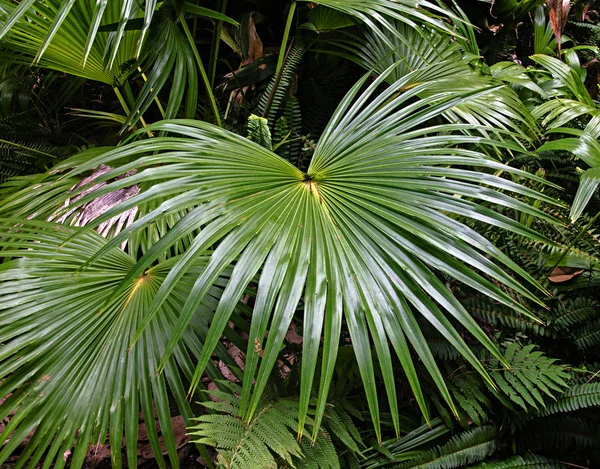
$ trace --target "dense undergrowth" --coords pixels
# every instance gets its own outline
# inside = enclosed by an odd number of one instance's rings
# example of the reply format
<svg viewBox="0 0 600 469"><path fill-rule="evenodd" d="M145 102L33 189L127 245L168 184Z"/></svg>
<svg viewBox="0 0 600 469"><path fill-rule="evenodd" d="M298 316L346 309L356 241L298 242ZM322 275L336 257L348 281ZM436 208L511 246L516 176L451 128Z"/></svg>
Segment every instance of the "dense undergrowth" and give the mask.
<svg viewBox="0 0 600 469"><path fill-rule="evenodd" d="M145 0L0 0L0 398L0 463L18 467L147 466L176 467L194 464L210 467L380 468L594 468L600 463L600 212L599 1L549 0L444 1L380 0L271 2L267 0ZM110 462L92 458L101 446Z"/></svg>

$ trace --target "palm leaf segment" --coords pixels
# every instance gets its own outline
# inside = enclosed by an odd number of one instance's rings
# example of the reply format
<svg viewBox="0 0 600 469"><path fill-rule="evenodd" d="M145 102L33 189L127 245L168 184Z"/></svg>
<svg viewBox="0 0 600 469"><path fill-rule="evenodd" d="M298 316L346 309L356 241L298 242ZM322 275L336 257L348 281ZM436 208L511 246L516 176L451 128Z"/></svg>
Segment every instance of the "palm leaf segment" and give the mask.
<svg viewBox="0 0 600 469"><path fill-rule="evenodd" d="M185 20L185 14L221 19L231 23L236 23L222 14L193 5L184 5L179 11L172 1L162 2L159 11L155 0L145 2L144 9L137 2L129 0L100 0L96 2L84 0L46 0L42 2L24 0L15 6L10 0L0 0L0 40L8 58L28 66L33 61L44 67L111 85L117 91L133 73L142 72L145 83L135 102L132 95L128 104L119 96L124 109L129 115L124 125L134 126L173 75L168 104L162 113L167 118L175 118L182 103L185 107L185 117L191 118L195 115L198 95L198 67L193 58L193 50L177 22ZM153 33L150 40L146 39L151 24ZM144 43L148 43L148 47L141 48Z"/></svg>
<svg viewBox="0 0 600 469"><path fill-rule="evenodd" d="M424 126L449 108L476 96L442 93L419 100L428 83L405 90L404 85L415 77L409 75L377 95L388 69L359 96L368 76L358 83L340 105L321 138L306 174L270 151L238 135L199 121L163 121L146 128L169 135L131 143L86 160L80 154L75 161L80 165L63 177L70 178L102 164L116 167L93 182L114 181L77 201L75 205L135 183L143 190L58 244L86 245L92 228L137 204L143 216L105 244L90 244L85 250L69 251L78 261L55 267L62 275L98 280L94 269L113 267L120 272L98 276L111 284L95 293L96 302L85 308L91 325L140 292L146 292L134 311L141 316L114 329L115 338L109 343L115 352L150 350L147 336L153 336L152 353L164 353L160 364L140 358L134 364L151 373L156 368L172 376L172 357L180 360L182 346L201 306L209 300L215 284L234 265L214 311L191 383L195 389L242 295L258 275L239 412L248 421L253 416L297 306L304 299L304 335L299 430L304 428L320 345L323 337L322 366L314 428L318 428L324 411L343 321L349 330L376 430L381 435L372 344L377 357L396 430L399 426L392 352L398 357L423 412L427 412L413 363L411 347L431 374L446 401L454 409L447 387L415 319L419 314L431 323L486 379L490 379L453 324L456 320L503 363L501 354L440 279L439 273L452 277L527 315L525 308L496 285L503 285L534 301L539 301L491 258L535 284L534 280L488 241L457 220L456 216L474 218L540 240L536 232L485 206L487 202L547 218L543 213L505 194L511 192L550 202L546 196L489 173L500 170L534 178L472 149L487 146L511 148L511 144L463 134L473 125L448 124ZM117 360L103 376L114 388L112 405L84 415L67 411L64 415L95 438L103 433L91 425L119 424L118 412L138 406L132 391L127 393ZM136 261L114 250L123 242L158 219L188 210L187 214ZM18 316L2 294L3 317L10 318L16 345L30 327L46 325L54 307L43 303L27 316ZM58 285L42 281L35 262L18 261L3 268L7 279L16 272L40 289L40 297L61 295ZM2 360L3 391L18 390L28 378L36 348L31 348L32 360ZM145 276L169 248L194 235L185 253L173 259L162 279L146 283ZM37 401L29 396L18 410L24 417L22 431L26 433L38 423L31 412ZM65 310L87 302L87 290L73 295L73 307L60 298ZM82 364L76 367L82 377L95 368ZM59 383L74 378L63 373L48 382ZM139 172L125 179L114 179L135 167ZM25 231L20 236L34 240L44 236ZM58 347L56 342L42 343L38 349ZM68 161L55 168L60 171L73 165ZM24 244L33 248L27 255L37 252L38 244ZM2 408L15 408L17 397ZM10 232L17 220L4 222ZM204 269L197 271L199 263L207 257ZM70 361L80 363L71 349ZM170 321L165 330L155 324ZM82 334L73 328L74 342ZM65 402L61 410L74 406ZM60 400L72 394L61 393Z"/></svg>
<svg viewBox="0 0 600 469"><path fill-rule="evenodd" d="M446 110L443 117L451 122L464 122L488 127L484 135L494 133L493 129L508 130L514 134L517 142L527 142L538 133L538 128L535 120L512 89L507 86L501 86L502 82L469 63L480 58L468 51L473 46L464 40L453 41L449 35L423 27L414 28L399 22L382 21L379 25L370 27L362 39L344 44L352 53L353 59L361 65L379 74L395 64L394 72L388 73L386 81L390 84L413 71L421 70L421 73L413 74L414 82L406 85L410 86L427 81L432 83L423 95L430 95L442 91L453 91L457 93L475 90L493 89L488 92ZM458 23L465 31L470 31L469 26ZM439 64L433 69L431 64Z"/></svg>
<svg viewBox="0 0 600 469"><path fill-rule="evenodd" d="M544 102L534 109L533 115L542 120L542 124L547 127L547 134L566 134L568 137L550 141L538 148L539 152L555 150L561 150L571 152L591 167L582 174L579 187L572 205L570 216L573 222L580 217L600 183L600 147L598 140L600 133L600 113L597 105L591 97L584 84L585 74L585 69L579 65L578 59L567 64L555 58L539 54L531 56L533 60L541 65L551 73L554 80L549 82L553 86L560 85L552 91L559 97ZM563 127L578 119L587 119L587 124L583 130L571 127Z"/></svg>
<svg viewBox="0 0 600 469"><path fill-rule="evenodd" d="M12 59L19 55L24 64L29 65L34 59L45 67L105 83L112 85L121 81L130 70L124 69L125 63L137 57L137 48L141 38L140 30L125 30L128 16L136 17L141 12L136 2L132 2L128 7L119 1L111 0L94 2L82 1L62 2L58 0L39 2L25 0L17 4L3 0L0 3L0 17L2 26L0 32L3 48L14 52ZM119 18L123 18L123 29L118 34L98 33L100 26L119 22Z"/></svg>

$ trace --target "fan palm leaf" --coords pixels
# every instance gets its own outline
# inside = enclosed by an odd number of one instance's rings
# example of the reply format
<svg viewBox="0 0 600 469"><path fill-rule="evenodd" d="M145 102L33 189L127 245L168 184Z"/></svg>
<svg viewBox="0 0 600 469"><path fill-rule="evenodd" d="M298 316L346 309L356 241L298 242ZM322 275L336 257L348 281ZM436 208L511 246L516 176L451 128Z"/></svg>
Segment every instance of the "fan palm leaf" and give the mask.
<svg viewBox="0 0 600 469"><path fill-rule="evenodd" d="M47 12L47 6L51 4L51 24L38 46L36 58L42 57L61 30L70 30L75 22L79 22L85 35L84 63L87 60L97 40L102 42L102 25L115 25L114 33L109 46L109 64L113 64L130 30L136 30L136 37L134 42L135 58L139 56L151 27L159 3L155 0L147 0L143 2L136 2L132 0L64 0L51 2L36 0L24 0L16 4L5 1L0 4L0 11L5 18L0 28L0 40L13 31L23 19L29 18L34 11L44 16ZM357 0L353 1L325 0L318 3L341 12L349 14L371 24L374 17L376 22L381 15L414 25L415 21L430 25L440 30L451 32L451 28L441 19L448 16L453 17L450 11L434 2L418 0ZM213 10L184 2L180 6L181 10L224 21L232 22L230 18ZM81 15L82 11L86 12L85 16Z"/></svg>
<svg viewBox="0 0 600 469"><path fill-rule="evenodd" d="M377 29L376 24L380 24L391 33L398 35L402 33L389 28L390 22L396 20L411 26L426 25L447 33L451 35L456 35L455 31L443 19L449 18L456 22L463 22L464 20L442 4L437 2L417 0L322 0L316 3L352 16L370 27Z"/></svg>
<svg viewBox="0 0 600 469"><path fill-rule="evenodd" d="M451 122L464 122L500 130L510 130L524 145L539 134L537 123L513 90L507 86L499 86L503 83L468 63L478 57L465 54L464 47L472 48L464 41L452 41L449 35L419 26L412 27L404 23L383 21L380 26L373 27L368 30L363 39L350 46L355 60L365 68L380 73L396 63L394 71L387 75L386 81L390 84L418 69L423 73L412 75L415 81L407 86L427 81L432 83L426 92L431 94L443 91L453 91L457 92L494 87L493 91L470 100L445 111L444 117ZM470 36L474 39L472 28L460 22L461 29L471 32Z"/></svg>
<svg viewBox="0 0 600 469"><path fill-rule="evenodd" d="M415 84L417 71L408 74L380 93L381 85L396 68L392 66L361 92L370 75L361 79L340 104L318 144L308 171L304 173L273 152L233 133L204 122L188 120L162 121L146 128L161 135L58 164L51 177L71 180L102 164L116 168L94 179L94 184L113 181L75 201L66 211L117 189L138 183L140 192L52 246L77 257L64 268L49 272L80 279L103 277L110 285L95 294L96 301L88 305L82 291L60 309L72 313L84 304L89 317L105 318L140 296L135 321L127 322L110 347L113 352L149 353L149 335L161 360L151 359L145 370L171 379L174 358L178 361L194 320L221 277L228 278L216 302L191 381L190 393L194 392L243 294L252 283L256 287L240 403L240 417L251 420L299 303L303 298L304 330L299 432L304 428L321 341L323 345L315 427L320 427L344 323L349 332L377 436L381 439L376 364L380 367L395 429L399 431L398 404L392 355L396 354L424 414L427 410L413 361L418 356L452 409L452 398L416 319L419 315L432 324L493 387L489 376L456 328L457 322L504 364L504 358L443 282L443 276L455 279L528 316L516 295L538 302L537 297L503 269L502 265L539 289L537 282L491 243L459 220L465 216L539 240L545 239L527 227L487 206L493 204L554 221L551 217L511 196L517 194L554 204L550 198L494 174L498 171L538 179L480 152L481 147L516 149L515 144L467 134L481 129L471 124L430 124L446 111L488 92L438 92L423 99L432 83ZM52 184L29 187L31 197L22 202L13 197L3 211L7 250L19 238L14 247L28 247L26 258L37 256L38 241L47 237L35 229L37 221L20 222L27 212L49 213L35 201L53 188ZM116 248L154 222L183 209L188 212L140 255L118 253ZM104 244L87 242L95 227L134 206L141 207L137 220ZM44 325L55 310L41 302L24 323L13 320L15 340L30 327ZM28 379L29 360L7 361L2 377L18 389ZM30 279L40 277L21 259L5 266L7 278L17 269ZM183 254L162 262L165 251L192 236ZM63 297L58 285L39 281L47 290L39 298ZM17 409L34 426L31 399ZM78 363L81 378L94 381L92 367ZM146 277L157 269L165 265L164 276L146 285ZM104 379L114 387L121 377L103 369ZM83 427L91 435L98 436L91 415ZM8 302L0 295L7 317L15 317ZM94 273L113 264L119 273ZM13 226L22 223L32 227L22 232ZM88 245L78 253L66 246ZM117 179L135 167L137 174ZM46 345L31 345L31 353ZM67 196L75 199L82 187ZM16 406L16 398L3 407ZM73 326L74 341L80 336Z"/></svg>
<svg viewBox="0 0 600 469"><path fill-rule="evenodd" d="M4 245L4 256L19 255L16 259L3 263L0 270L0 295L3 299L0 315L2 395L9 396L0 408L3 419L13 413L2 434L7 443L0 453L3 461L36 429L23 450L18 468L27 463L32 468L43 460L43 467L63 467L72 448L77 445L68 463L74 467L81 467L89 444L104 444L108 429L113 467L121 467L121 443L124 436L128 448L127 461L129 467L136 467L139 415L141 408L151 446L160 467L166 468L161 451L167 450L172 467L179 467L172 427L168 388L187 423L193 415L185 396L184 380L193 376L193 357L199 355L201 338L206 335L208 319L221 292L218 281L212 286L161 375L155 373L170 333L177 320L187 290L204 267L208 257L198 258L146 329L135 348L128 352L128 346L148 307L175 259L158 263L134 280L112 301L104 304L115 287L120 284L136 261L119 249L111 249L103 259L85 271L77 272L85 260L108 243L94 231L69 241L74 230L62 225L41 222L21 223L16 234L9 220L3 220L2 236L12 240ZM208 373L214 378L222 377L213 365ZM163 443L161 447L155 418L158 423ZM27 250L34 238L36 248Z"/></svg>

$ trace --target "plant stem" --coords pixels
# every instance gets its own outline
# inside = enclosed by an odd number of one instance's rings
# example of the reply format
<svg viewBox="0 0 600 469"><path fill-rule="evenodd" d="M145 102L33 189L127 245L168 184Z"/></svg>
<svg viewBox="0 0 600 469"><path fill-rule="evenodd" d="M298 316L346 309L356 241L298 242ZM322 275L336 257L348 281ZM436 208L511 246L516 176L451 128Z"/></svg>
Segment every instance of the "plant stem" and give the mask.
<svg viewBox="0 0 600 469"><path fill-rule="evenodd" d="M41 155L53 158L56 158L56 156L39 150L22 145L9 141L1 139L0 138L0 143L7 144L12 146L30 151Z"/></svg>
<svg viewBox="0 0 600 469"><path fill-rule="evenodd" d="M214 82L216 74L216 70L218 59L218 55L220 43L221 39L220 39L223 22L222 20L218 20L216 23L212 41L213 41L210 60L209 68L208 72L211 89L214 85ZM220 0L218 7L220 13L225 14L226 9L228 0Z"/></svg>
<svg viewBox="0 0 600 469"><path fill-rule="evenodd" d="M132 109L135 105L135 98L132 91L129 81L125 81L123 88L125 95L125 100ZM143 128L147 127L147 125L142 115L140 113L140 119L139 119L141 123Z"/></svg>
<svg viewBox="0 0 600 469"><path fill-rule="evenodd" d="M221 119L219 113L216 101L205 69L196 47L194 39L189 29L182 13L180 15L180 21L189 43L191 47L203 81L205 85L207 93L215 118L216 122L219 127L222 127Z"/></svg>
<svg viewBox="0 0 600 469"><path fill-rule="evenodd" d="M598 212L591 220L578 234L569 244L567 248L555 264L552 269L553 271L559 265L566 256L570 250L581 237L596 221L600 216L600 212Z"/></svg>
<svg viewBox="0 0 600 469"><path fill-rule="evenodd" d="M125 101L118 87L114 87L113 89L121 105L127 116L131 113L129 107Z"/></svg>
<svg viewBox="0 0 600 469"><path fill-rule="evenodd" d="M162 116L163 119L165 119L165 112L163 107L158 98L156 95L154 99ZM142 67L138 67L138 71L139 71L145 83L146 81L147 83L147 78L145 74L143 72L141 68Z"/></svg>
<svg viewBox="0 0 600 469"><path fill-rule="evenodd" d="M296 1L293 1L290 6L283 36L282 43L280 48L278 60L275 72L277 74L280 70L283 65L284 59L286 52L287 48L287 44L296 7Z"/></svg>
<svg viewBox="0 0 600 469"><path fill-rule="evenodd" d="M113 89L123 109L127 116L129 116L131 111L121 92L119 88L115 86ZM141 124L142 122L143 128L147 126L145 122L141 116L140 119ZM153 137L153 133L149 131L146 132L149 137Z"/></svg>

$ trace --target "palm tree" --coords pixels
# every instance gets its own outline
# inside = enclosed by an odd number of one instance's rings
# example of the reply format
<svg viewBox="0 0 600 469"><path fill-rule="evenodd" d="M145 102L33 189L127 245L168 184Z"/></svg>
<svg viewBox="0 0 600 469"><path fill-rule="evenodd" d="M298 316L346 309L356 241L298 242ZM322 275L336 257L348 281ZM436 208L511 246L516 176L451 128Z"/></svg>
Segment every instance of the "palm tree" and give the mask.
<svg viewBox="0 0 600 469"><path fill-rule="evenodd" d="M92 147L54 166L51 171L6 185L0 207L3 258L0 291L0 395L10 396L0 406L2 418L14 412L0 437L9 440L0 453L4 462L31 433L20 463L63 466L74 444L71 466L81 467L89 444L103 444L108 434L114 467L122 466L120 446L125 437L128 467L136 466L139 410L143 414L152 448L160 465L165 468L154 412L172 466L178 467L177 452L171 428L172 400L189 426L204 373L214 380L220 376L212 359L215 354L233 368L241 381L239 417L252 420L294 317L304 323L298 433L303 434L313 388L317 389L312 438L316 438L326 406L342 332L347 331L359 368L377 440L382 438L377 376L381 376L395 432L399 433L396 359L427 422L430 417L414 362L422 362L445 402L456 413L455 403L421 329L421 319L432 325L493 388L495 384L465 340L466 334L506 366L504 356L454 295L446 280L457 281L530 318L521 298L542 304L528 288L545 291L527 272L471 227L472 219L539 241L550 242L511 215L519 212L555 223L555 219L522 199L556 204L551 198L515 181L546 181L498 160L503 152L525 152L536 124L512 91L501 82L469 72L456 56L456 46L440 34L459 34L433 14L441 11L434 3L405 0L323 1L322 5L352 16L380 40L394 28L392 20L429 25L443 32L430 34L419 27L411 38L437 39L441 53L405 67L406 57L368 65L377 74L366 73L343 98L318 141L306 172L290 163L271 150L217 125L196 119L197 74L206 75L185 17L199 13L224 22L223 15L186 4L182 7L130 2L24 1L16 5L0 1L2 50L17 62L37 59L42 66L110 84L122 99L127 126L142 125L115 147ZM136 185L137 192L81 226L81 208L92 200ZM148 124L141 118L173 74L164 121ZM127 92L127 77L142 64L148 78L132 105L121 95ZM244 370L237 368L220 342L223 335L246 351ZM102 237L94 229L134 209L134 220ZM160 50L148 50L152 28L158 24ZM461 87L450 86L457 73L464 79ZM220 121L211 88L206 93ZM101 167L109 169L86 180L91 171ZM139 18L141 30L126 27ZM502 212L488 208L490 203L504 208ZM480 119L464 119L470 111Z"/></svg>

